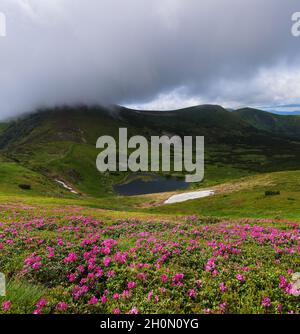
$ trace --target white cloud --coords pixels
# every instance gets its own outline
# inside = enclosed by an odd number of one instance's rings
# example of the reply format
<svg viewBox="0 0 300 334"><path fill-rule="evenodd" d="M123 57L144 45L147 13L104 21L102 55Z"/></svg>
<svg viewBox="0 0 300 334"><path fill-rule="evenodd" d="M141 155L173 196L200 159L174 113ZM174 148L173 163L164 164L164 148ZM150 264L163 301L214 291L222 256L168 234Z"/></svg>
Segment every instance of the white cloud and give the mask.
<svg viewBox="0 0 300 334"><path fill-rule="evenodd" d="M168 93L163 93L159 94L156 98L150 101L143 103L132 104L128 104L127 107L134 109L149 110L161 110L161 111L178 109L183 108L189 106L193 106L205 103L198 97L193 97L186 94L184 87L180 87Z"/></svg>

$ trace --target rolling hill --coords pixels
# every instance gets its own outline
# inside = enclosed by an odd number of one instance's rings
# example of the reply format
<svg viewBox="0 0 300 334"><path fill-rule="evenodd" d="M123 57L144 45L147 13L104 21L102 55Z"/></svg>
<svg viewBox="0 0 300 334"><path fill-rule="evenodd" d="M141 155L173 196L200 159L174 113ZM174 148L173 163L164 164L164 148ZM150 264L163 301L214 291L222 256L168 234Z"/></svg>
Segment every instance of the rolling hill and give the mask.
<svg viewBox="0 0 300 334"><path fill-rule="evenodd" d="M247 108L243 108L245 109L240 109L234 112L238 115L245 121L250 124L257 129L269 132L273 134L283 138L287 138L296 140L300 140L300 116L289 116L277 115L259 110L255 109Z"/></svg>
<svg viewBox="0 0 300 334"><path fill-rule="evenodd" d="M117 136L119 127L126 127L130 136L138 134L145 136L169 134L174 135L205 136L206 148L206 170L205 185L212 185L256 173L300 169L300 117L275 116L259 110L245 109L231 112L219 106L205 105L167 112L131 110L120 106L103 107L95 106L60 107L41 110L23 116L0 127L0 154L11 164L32 172L28 183L35 184L40 177L53 185L51 192L56 197L58 186L54 180L59 179L71 185L77 192L96 197L113 196L112 185L124 179L125 173L100 174L95 167L96 156L99 152L95 147L96 139L103 135ZM10 177L13 188L18 189L18 177ZM39 192L44 193L43 187L38 186ZM62 197L66 191L62 191Z"/></svg>

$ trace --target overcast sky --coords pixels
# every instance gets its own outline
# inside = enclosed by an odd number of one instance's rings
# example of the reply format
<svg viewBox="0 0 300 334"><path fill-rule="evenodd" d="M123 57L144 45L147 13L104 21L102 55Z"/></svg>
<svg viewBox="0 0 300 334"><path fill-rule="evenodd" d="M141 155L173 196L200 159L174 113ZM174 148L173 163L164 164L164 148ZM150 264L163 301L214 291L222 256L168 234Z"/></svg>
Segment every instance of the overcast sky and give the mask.
<svg viewBox="0 0 300 334"><path fill-rule="evenodd" d="M251 105L267 106L300 103L300 38L293 37L291 33L292 22L291 17L294 12L300 12L300 0L101 0L0 0L0 11L6 15L7 27L7 37L0 37L0 118L11 116L43 106L83 103L89 104L100 103L115 103L142 108L169 109L203 103L218 103L228 107Z"/></svg>

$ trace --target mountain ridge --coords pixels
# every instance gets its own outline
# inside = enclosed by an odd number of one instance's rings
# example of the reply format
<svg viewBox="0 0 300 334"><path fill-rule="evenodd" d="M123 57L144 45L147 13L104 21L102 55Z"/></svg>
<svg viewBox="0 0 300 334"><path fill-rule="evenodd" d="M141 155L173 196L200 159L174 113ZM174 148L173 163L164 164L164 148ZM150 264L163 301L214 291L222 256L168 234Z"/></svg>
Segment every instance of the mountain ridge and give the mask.
<svg viewBox="0 0 300 334"><path fill-rule="evenodd" d="M95 163L98 152L95 146L96 140L103 135L110 135L117 138L119 127L128 127L128 136L137 135L142 135L148 138L153 135L205 136L206 146L206 179L210 182L219 182L225 178L229 178L250 173L300 169L300 135L298 138L298 121L281 122L281 117L269 117L265 112L252 109L243 109L232 112L215 105L203 105L199 106L164 112L134 110L119 106L104 107L96 106L83 106L71 107L65 106L41 110L37 112L25 115L12 121L0 130L0 154L17 163L52 180L60 179L71 185L80 192L94 196L102 196L106 193L112 193L112 185L124 179L124 174L120 173L102 175L96 170ZM289 159L283 158L289 154Z"/></svg>

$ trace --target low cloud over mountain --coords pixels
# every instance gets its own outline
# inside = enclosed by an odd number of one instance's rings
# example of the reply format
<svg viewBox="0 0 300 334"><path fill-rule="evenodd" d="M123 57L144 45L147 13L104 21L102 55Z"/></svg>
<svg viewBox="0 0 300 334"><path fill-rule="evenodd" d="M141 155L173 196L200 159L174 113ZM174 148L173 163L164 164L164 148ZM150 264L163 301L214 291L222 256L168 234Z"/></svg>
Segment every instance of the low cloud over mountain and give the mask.
<svg viewBox="0 0 300 334"><path fill-rule="evenodd" d="M107 104L116 103L146 108L165 109L200 103L218 103L234 107L241 105L267 105L287 103L296 103L300 101L300 38L293 37L291 33L292 22L291 17L293 13L300 10L299 0L259 0L153 0L149 1L131 0L85 0L1 0L0 11L5 13L7 22L7 37L0 37L0 118L10 117L43 105L86 103L91 104L98 103Z"/></svg>

